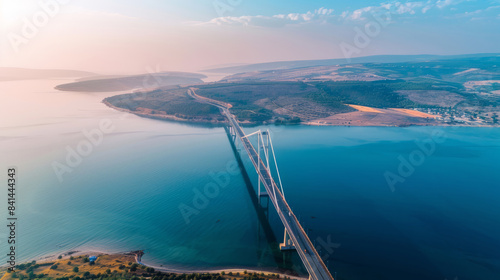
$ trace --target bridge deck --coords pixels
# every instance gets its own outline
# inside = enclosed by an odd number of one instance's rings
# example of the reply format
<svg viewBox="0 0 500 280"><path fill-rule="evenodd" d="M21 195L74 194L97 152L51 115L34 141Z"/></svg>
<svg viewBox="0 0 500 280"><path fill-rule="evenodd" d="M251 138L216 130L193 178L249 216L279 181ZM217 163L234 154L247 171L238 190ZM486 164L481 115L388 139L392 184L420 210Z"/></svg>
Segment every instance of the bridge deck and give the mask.
<svg viewBox="0 0 500 280"><path fill-rule="evenodd" d="M228 119L236 134L241 141L262 181L270 200L271 200L295 247L306 268L310 275L311 279L319 279L330 280L334 278L331 275L296 217L287 203L267 168L255 149L248 139L244 137L245 135L242 129L226 108L222 110ZM260 160L260 169L258 163Z"/></svg>
<svg viewBox="0 0 500 280"><path fill-rule="evenodd" d="M221 105L219 101L213 101L207 98L202 98L195 94L193 90L189 90L188 94L202 102L211 104L220 108L234 130L236 135L241 141L253 164L266 190L269 197L273 204L303 263L309 274L311 279L318 280L333 280L333 278L302 227L284 197L271 175L269 170L266 166L250 141L245 136L244 132L226 106Z"/></svg>

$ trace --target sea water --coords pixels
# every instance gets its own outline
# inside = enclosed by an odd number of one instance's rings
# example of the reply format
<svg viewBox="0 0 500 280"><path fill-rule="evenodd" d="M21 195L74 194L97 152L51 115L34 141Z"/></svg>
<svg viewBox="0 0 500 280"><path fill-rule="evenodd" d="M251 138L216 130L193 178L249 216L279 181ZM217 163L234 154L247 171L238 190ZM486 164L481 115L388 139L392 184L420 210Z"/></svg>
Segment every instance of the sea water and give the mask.
<svg viewBox="0 0 500 280"><path fill-rule="evenodd" d="M25 261L75 250L92 250L112 252L145 250L144 262L156 266L189 270L238 267L268 269L280 268L305 274L295 254L281 254L276 247L283 237L283 228L271 204L265 219L258 215L242 174L235 171L235 156L223 128L147 119L114 110L101 103L102 99L119 93L77 93L56 91L52 88L65 80L33 80L0 83L0 122L1 180L5 183L7 166L16 166L18 171L17 196L17 260ZM460 127L338 127L271 126L243 128L248 132L270 129L286 198L332 273L340 279L500 279L500 129ZM0 257L2 265L7 261L7 230L2 226ZM240 153L254 189L257 176L245 154ZM5 185L0 203L1 219L6 220L7 210Z"/></svg>

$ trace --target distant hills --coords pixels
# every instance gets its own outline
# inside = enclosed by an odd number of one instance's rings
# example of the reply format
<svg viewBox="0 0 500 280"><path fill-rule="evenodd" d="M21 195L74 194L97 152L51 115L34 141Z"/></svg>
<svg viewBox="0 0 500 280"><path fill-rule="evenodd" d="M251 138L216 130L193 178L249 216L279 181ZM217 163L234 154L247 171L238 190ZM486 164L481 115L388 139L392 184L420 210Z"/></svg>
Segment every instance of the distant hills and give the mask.
<svg viewBox="0 0 500 280"><path fill-rule="evenodd" d="M225 77L220 81L231 82L254 81L301 81L305 82L324 81L370 81L403 79L409 81L420 81L437 80L455 83L464 83L469 81L492 80L500 80L500 55L486 56L479 56L469 55L467 56L459 56L455 58L447 57L445 59L438 57L431 60L408 62L376 63L361 63L342 65L318 66L314 66L286 69L280 69L257 71L232 74Z"/></svg>
<svg viewBox="0 0 500 280"><path fill-rule="evenodd" d="M63 91L92 92L109 92L131 90L139 88L146 89L151 89L168 86L177 85L197 84L204 83L202 79L207 77L205 75L192 73L180 72L162 72L160 73L147 74L128 76L107 76L89 77L81 79L76 82L66 84L62 84L55 87L57 89Z"/></svg>
<svg viewBox="0 0 500 280"><path fill-rule="evenodd" d="M380 55L361 57L352 58L348 60L344 58L335 59L315 60L284 61L252 64L228 67L215 68L206 70L203 72L220 73L225 73L229 74L249 72L273 70L292 69L296 68L320 66L344 65L349 64L372 63L392 63L415 62L422 62L436 60L440 60L474 58L484 57L499 56L500 54L477 54L455 55Z"/></svg>
<svg viewBox="0 0 500 280"><path fill-rule="evenodd" d="M30 69L20 68L4 67L0 67L0 81L21 80L37 79L58 78L68 78L75 77L73 78L83 77L96 76L97 74L89 72L72 70L56 69Z"/></svg>
<svg viewBox="0 0 500 280"><path fill-rule="evenodd" d="M139 88L148 88L146 89L175 85L196 84L203 83L203 79L207 76L200 74L174 71L135 75L100 75L95 73L75 70L57 69L32 69L8 67L0 67L0 81L28 80L39 79L46 79L71 78L77 80L75 82L59 85L55 88L62 91L95 92L110 92L128 90Z"/></svg>

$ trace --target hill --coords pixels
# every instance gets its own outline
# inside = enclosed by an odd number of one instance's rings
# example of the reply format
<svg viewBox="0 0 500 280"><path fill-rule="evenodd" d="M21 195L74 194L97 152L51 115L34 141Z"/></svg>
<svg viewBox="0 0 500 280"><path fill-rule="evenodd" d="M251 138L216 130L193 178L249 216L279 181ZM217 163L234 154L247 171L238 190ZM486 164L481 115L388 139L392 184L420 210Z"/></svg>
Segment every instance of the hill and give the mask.
<svg viewBox="0 0 500 280"><path fill-rule="evenodd" d="M73 83L63 84L56 86L55 88L62 91L91 92L107 92L131 90L140 88L143 89L150 89L167 86L186 84L198 84L203 82L202 78L206 78L206 76L200 74L177 72L163 72L161 73L157 73L127 76L105 76L85 78Z"/></svg>
<svg viewBox="0 0 500 280"><path fill-rule="evenodd" d="M222 73L240 73L258 71L290 69L306 67L325 66L373 63L392 63L421 62L439 60L457 59L461 58L464 59L478 57L486 57L498 55L499 54L468 54L466 55L451 55L447 56L439 55L380 55L361 57L356 57L349 59L342 58L336 59L313 60L284 61L252 64L229 67L221 67L212 69L204 70L205 72Z"/></svg>

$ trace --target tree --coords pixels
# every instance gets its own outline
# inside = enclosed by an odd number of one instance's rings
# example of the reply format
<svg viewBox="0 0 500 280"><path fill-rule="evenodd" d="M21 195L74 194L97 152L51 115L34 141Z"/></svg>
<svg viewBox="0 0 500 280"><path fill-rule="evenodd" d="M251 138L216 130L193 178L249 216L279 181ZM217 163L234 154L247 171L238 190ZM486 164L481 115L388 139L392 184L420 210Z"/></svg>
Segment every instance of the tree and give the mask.
<svg viewBox="0 0 500 280"><path fill-rule="evenodd" d="M55 264L51 266L50 269L54 270L58 268L57 264Z"/></svg>
<svg viewBox="0 0 500 280"><path fill-rule="evenodd" d="M79 273L79 268L78 267L74 267L73 270L73 272L77 273L78 271Z"/></svg>

